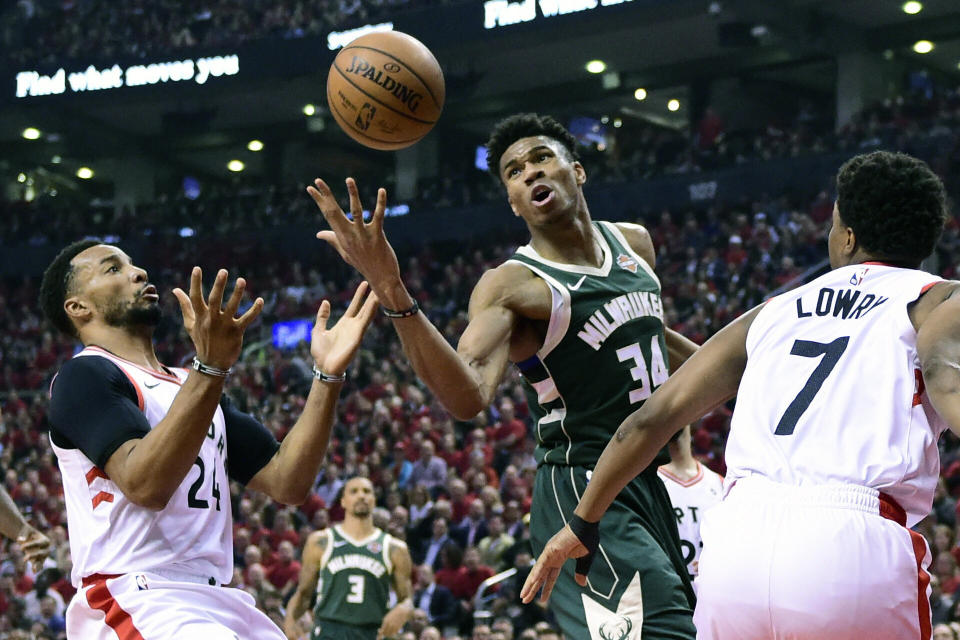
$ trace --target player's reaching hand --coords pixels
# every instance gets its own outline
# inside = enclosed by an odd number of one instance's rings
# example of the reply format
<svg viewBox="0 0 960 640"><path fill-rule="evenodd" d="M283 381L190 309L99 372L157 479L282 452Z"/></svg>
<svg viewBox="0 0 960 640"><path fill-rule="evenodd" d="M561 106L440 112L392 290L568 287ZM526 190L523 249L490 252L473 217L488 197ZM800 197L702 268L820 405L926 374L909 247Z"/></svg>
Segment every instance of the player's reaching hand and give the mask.
<svg viewBox="0 0 960 640"><path fill-rule="evenodd" d="M185 328L193 341L198 359L205 365L221 369L229 369L240 356L244 331L257 318L263 307L263 298L257 298L253 305L240 317L236 316L246 284L243 278L237 278L232 295L223 305L223 297L229 273L223 269L218 272L206 302L203 295L202 274L200 267L194 267L191 274L189 295L179 288L172 290L180 304Z"/></svg>
<svg viewBox="0 0 960 640"><path fill-rule="evenodd" d="M369 291L369 285L365 280L358 287L349 306L342 317L332 327L327 328L331 310L329 302L325 300L321 303L311 337L311 353L318 368L326 374L336 376L341 375L354 356L361 342L364 333L375 314L379 302L376 295Z"/></svg>
<svg viewBox="0 0 960 640"><path fill-rule="evenodd" d="M409 612L398 609L393 609L385 615L377 634L377 640L388 640L393 638L398 634L409 617Z"/></svg>
<svg viewBox="0 0 960 640"><path fill-rule="evenodd" d="M32 565L34 572L39 572L49 552L51 544L49 538L28 524L24 524L17 536L16 541L22 550L27 561Z"/></svg>
<svg viewBox="0 0 960 640"><path fill-rule="evenodd" d="M353 178L346 178L346 184L349 196L351 219L346 216L327 184L322 179L316 179L313 186L308 186L307 191L320 209L331 230L318 232L316 236L332 245L346 262L358 270L370 284L373 290L382 298L394 286L400 284L400 272L395 252L387 240L383 228L386 205L386 189L378 189L377 201L369 222L363 221L363 210L356 183Z"/></svg>
<svg viewBox="0 0 960 640"><path fill-rule="evenodd" d="M593 528L592 535L586 535L587 540L581 541L568 524L550 539L538 558L536 564L530 572L519 595L524 603L531 603L542 586L541 603L547 602L564 563L569 559L577 559L575 579L580 586L586 586L586 577L599 543L596 532L596 527L586 523Z"/></svg>

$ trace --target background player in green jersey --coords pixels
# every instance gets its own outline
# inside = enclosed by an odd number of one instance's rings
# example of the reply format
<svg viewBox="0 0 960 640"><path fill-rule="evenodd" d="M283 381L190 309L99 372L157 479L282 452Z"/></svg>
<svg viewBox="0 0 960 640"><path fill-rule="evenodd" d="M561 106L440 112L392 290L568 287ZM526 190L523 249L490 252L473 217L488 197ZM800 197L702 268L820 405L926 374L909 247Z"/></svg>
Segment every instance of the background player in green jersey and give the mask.
<svg viewBox="0 0 960 640"><path fill-rule="evenodd" d="M422 313L403 283L396 257L383 231L387 192L380 188L371 221L364 224L356 182L347 178L352 219L344 214L327 184L318 179L308 190L333 230L317 233L367 278L393 324L417 374L456 418L468 420L489 406L510 362L516 363L523 375L536 427L538 469L531 513L531 541L537 554L551 534L568 521L601 452L621 421L634 410L667 378L668 362L676 368L697 349L695 344L663 326L659 281L653 271L655 252L648 232L639 225L592 222L583 190L588 175L577 159L575 139L554 119L525 113L498 123L488 144L488 166L505 188L512 211L526 222L532 239L509 260L484 274L472 293L469 310L470 321L455 351ZM625 489L601 525L604 542L601 561L594 564L585 588L577 587L570 567L558 582L551 606L566 637L579 639L624 640L643 638L694 638L692 612L694 597L681 554L673 510L654 464Z"/></svg>
<svg viewBox="0 0 960 640"><path fill-rule="evenodd" d="M367 478L353 477L343 486L341 503L346 515L342 524L312 533L304 544L301 573L298 587L288 604L284 631L291 640L300 639L299 621L316 596L310 640L369 640L390 638L397 634L412 613L411 559L406 544L374 526L372 517L375 504L373 486ZM398 603L388 611L389 591L392 585Z"/></svg>

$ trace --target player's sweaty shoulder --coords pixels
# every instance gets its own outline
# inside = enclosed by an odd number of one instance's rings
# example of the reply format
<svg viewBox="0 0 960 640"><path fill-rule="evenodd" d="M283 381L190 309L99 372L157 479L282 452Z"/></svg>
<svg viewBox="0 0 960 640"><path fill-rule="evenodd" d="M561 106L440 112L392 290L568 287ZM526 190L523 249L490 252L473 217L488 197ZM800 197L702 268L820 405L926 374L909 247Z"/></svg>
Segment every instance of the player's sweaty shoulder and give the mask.
<svg viewBox="0 0 960 640"><path fill-rule="evenodd" d="M476 286L471 297L470 307L471 315L492 306L500 306L510 310L525 318L536 319L549 319L552 299L547 283L532 271L520 264L507 262L485 272Z"/></svg>
<svg viewBox="0 0 960 640"><path fill-rule="evenodd" d="M616 225L632 249L646 261L651 267L655 267L656 257L655 249L650 235L647 229L640 224L624 222L618 222Z"/></svg>

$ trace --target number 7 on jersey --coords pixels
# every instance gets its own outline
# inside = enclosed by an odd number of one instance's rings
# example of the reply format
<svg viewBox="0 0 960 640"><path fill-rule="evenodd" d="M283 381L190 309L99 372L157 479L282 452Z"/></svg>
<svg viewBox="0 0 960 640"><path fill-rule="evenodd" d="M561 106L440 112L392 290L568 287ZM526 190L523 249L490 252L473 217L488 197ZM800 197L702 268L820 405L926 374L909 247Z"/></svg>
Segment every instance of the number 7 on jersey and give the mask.
<svg viewBox="0 0 960 640"><path fill-rule="evenodd" d="M780 420L775 431L775 435L792 435L800 417L805 412L846 349L849 341L849 336L845 336L836 339L829 343L822 343L804 340L796 340L791 350L791 355L806 357L824 356L798 394L793 400Z"/></svg>

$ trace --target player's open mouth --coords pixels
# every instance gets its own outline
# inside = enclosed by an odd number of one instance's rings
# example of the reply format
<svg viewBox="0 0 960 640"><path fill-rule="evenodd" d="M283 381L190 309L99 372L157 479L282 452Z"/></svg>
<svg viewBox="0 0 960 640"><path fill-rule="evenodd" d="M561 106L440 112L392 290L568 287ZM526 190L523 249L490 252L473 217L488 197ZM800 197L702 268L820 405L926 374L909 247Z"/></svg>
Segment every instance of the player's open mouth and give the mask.
<svg viewBox="0 0 960 640"><path fill-rule="evenodd" d="M155 285L149 285L145 287L140 296L152 300L158 300L159 298Z"/></svg>
<svg viewBox="0 0 960 640"><path fill-rule="evenodd" d="M544 185L537 185L532 192L532 201L535 206L543 206L553 199L554 193L552 189Z"/></svg>

